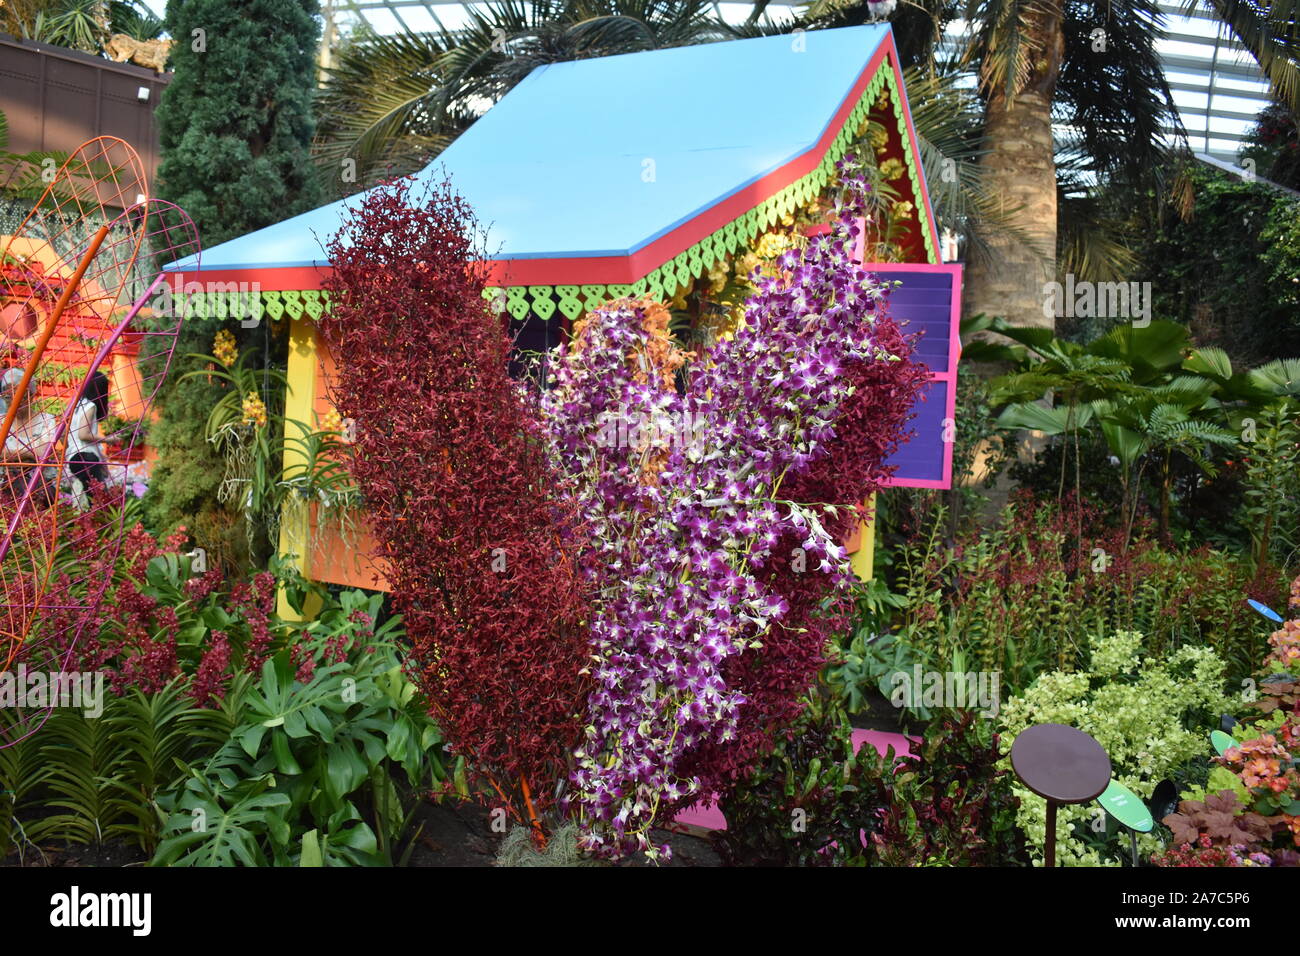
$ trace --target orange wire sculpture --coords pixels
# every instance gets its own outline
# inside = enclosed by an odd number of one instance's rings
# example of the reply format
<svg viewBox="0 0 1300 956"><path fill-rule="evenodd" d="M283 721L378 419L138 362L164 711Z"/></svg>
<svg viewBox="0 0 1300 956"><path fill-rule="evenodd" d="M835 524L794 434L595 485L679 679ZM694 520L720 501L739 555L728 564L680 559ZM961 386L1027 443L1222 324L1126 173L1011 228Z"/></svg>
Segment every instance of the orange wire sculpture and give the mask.
<svg viewBox="0 0 1300 956"><path fill-rule="evenodd" d="M62 672L110 585L124 530L122 525L135 445L170 361L180 315L153 315L145 308L162 281L153 263L198 253L197 233L188 217L174 205L148 200L143 166L129 144L107 136L84 143L58 172L17 232L0 243L0 365L10 365L0 390L10 399L0 432L0 672L16 664ZM84 451L105 448L100 441L86 442L87 422L103 418L101 366L112 372L112 414L129 423L116 438L121 451L89 462ZM0 748L34 731L33 711L0 727ZM131 327L141 316L151 316L147 331ZM54 583L58 600L46 600ZM129 361L144 348L141 364Z"/></svg>

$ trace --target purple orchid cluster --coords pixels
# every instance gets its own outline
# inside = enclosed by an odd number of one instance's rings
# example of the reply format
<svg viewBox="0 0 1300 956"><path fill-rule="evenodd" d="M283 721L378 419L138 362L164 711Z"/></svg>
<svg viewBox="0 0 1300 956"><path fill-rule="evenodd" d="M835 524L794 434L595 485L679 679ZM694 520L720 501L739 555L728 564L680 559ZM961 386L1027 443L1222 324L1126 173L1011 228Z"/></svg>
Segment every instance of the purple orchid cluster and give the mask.
<svg viewBox="0 0 1300 956"><path fill-rule="evenodd" d="M699 779L678 773L684 757L705 743L725 743L734 736L745 696L724 681L723 662L737 654L761 653L764 637L790 610L785 598L763 583L758 571L773 562L798 559L839 587L851 581L846 554L818 517L834 507L800 504L782 497L782 486L827 453L839 412L853 391L841 372L849 363L899 360L874 344L873 325L882 290L850 257L867 186L842 165L846 188L829 232L779 257L777 276L753 273L755 288L739 328L687 368L685 395L654 366L664 347L646 320L651 303L623 300L592 311L572 344L561 349L551 389L539 399L553 458L564 479L562 493L575 499L589 525L582 570L596 595L589 626L595 688L589 696L585 736L576 750L567 803L582 824L584 849L609 858L643 850L653 859L669 852L648 837L667 812L701 797ZM631 430L637 440L609 442L611 415L657 426ZM793 531L800 544L798 556L775 550Z"/></svg>

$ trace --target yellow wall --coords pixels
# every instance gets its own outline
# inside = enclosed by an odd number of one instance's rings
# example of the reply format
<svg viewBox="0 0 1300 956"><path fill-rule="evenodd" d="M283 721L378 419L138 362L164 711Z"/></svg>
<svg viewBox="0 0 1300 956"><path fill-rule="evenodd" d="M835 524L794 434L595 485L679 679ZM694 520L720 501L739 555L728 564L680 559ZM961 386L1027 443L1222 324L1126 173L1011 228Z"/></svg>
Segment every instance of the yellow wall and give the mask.
<svg viewBox="0 0 1300 956"><path fill-rule="evenodd" d="M306 320L291 321L285 411L285 418L313 424L316 376L316 337L313 323ZM309 572L308 556L310 551L310 511L286 507L281 519L279 550L282 556L293 556L294 565L306 576ZM297 445L286 442L283 454L285 470L304 463L304 455ZM278 613L284 619L300 619L300 615L290 607L282 590L278 599Z"/></svg>
<svg viewBox="0 0 1300 956"><path fill-rule="evenodd" d="M873 515L872 520L862 522L855 536L847 545L850 552L850 562L852 569L860 581L868 581L873 577L874 555L874 540L876 497L874 493L868 503Z"/></svg>

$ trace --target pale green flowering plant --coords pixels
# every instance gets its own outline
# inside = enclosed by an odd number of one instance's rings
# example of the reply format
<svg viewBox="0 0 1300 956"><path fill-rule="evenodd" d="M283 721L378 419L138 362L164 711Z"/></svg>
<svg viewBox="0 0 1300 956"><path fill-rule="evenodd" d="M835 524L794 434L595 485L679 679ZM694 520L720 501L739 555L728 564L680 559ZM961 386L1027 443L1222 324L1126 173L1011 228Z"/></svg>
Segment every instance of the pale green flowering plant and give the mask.
<svg viewBox="0 0 1300 956"><path fill-rule="evenodd" d="M1211 716L1234 708L1224 695L1225 664L1210 648L1185 646L1159 658L1145 658L1143 635L1127 630L1090 640L1090 670L1078 672L1056 671L1042 674L1022 694L1003 705L1000 730L1007 750L1018 733L1037 723L1062 723L1092 735L1109 754L1115 779L1146 799L1157 783L1196 757L1208 756L1206 737ZM1062 806L1057 817L1057 856L1062 865L1107 865L1110 861L1075 835L1081 827L1097 832L1101 812L1096 803ZM1014 789L1020 800L1017 822L1025 830L1032 851L1040 856L1046 832L1046 801L1019 787ZM1157 835L1139 835L1139 845L1144 856L1163 848Z"/></svg>

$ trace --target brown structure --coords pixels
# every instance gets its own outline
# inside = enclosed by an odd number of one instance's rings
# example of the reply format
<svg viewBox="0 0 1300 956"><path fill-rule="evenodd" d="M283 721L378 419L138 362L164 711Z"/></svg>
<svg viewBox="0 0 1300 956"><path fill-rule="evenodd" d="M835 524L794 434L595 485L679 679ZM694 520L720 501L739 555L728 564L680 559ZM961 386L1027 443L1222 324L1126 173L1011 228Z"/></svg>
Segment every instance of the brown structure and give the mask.
<svg viewBox="0 0 1300 956"><path fill-rule="evenodd" d="M19 40L0 33L0 108L9 123L9 151L19 153L40 150L71 152L88 139L101 135L116 136L131 144L139 154L150 183L154 181L159 158L158 132L154 113L171 73L159 74L149 69L47 44Z"/></svg>

